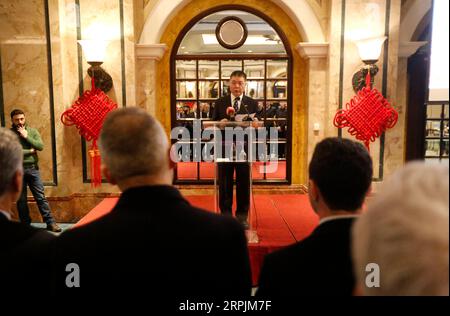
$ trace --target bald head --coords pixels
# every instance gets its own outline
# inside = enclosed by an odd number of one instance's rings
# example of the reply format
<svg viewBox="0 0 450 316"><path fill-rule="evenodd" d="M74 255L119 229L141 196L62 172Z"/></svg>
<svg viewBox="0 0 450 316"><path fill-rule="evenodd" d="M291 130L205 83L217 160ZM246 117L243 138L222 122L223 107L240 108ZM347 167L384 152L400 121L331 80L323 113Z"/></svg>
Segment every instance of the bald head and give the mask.
<svg viewBox="0 0 450 316"><path fill-rule="evenodd" d="M382 188L370 203L367 211L359 219L353 227L353 255L355 272L364 295L380 295L384 296L401 295L411 296L424 295L449 295L449 184L448 167L420 162L414 162L406 165L383 184ZM365 287L365 282L368 275L366 268L368 263L376 263L380 270L380 287Z"/></svg>
<svg viewBox="0 0 450 316"><path fill-rule="evenodd" d="M143 110L136 107L130 107L113 111L107 116L102 129L100 137L100 147L103 161L109 172L110 176L114 181L119 182L137 176L150 176L155 177L169 170L169 158L168 153L169 145L167 137L161 125L158 121Z"/></svg>
<svg viewBox="0 0 450 316"><path fill-rule="evenodd" d="M17 136L12 132L4 128L0 127L0 192L0 196L6 193L11 187L13 183L13 179L15 174L22 171L22 164L23 154L22 147Z"/></svg>

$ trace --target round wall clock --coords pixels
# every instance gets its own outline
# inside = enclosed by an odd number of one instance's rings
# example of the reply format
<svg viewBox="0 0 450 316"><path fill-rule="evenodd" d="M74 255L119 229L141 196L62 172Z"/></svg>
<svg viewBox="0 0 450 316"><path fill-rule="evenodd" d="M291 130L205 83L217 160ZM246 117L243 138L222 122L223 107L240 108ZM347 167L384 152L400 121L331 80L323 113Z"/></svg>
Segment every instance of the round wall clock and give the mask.
<svg viewBox="0 0 450 316"><path fill-rule="evenodd" d="M242 46L245 42L247 38L248 32L247 28L244 21L239 18L233 16L229 16L221 20L218 24L216 28L216 37L220 45L228 49L236 49Z"/></svg>

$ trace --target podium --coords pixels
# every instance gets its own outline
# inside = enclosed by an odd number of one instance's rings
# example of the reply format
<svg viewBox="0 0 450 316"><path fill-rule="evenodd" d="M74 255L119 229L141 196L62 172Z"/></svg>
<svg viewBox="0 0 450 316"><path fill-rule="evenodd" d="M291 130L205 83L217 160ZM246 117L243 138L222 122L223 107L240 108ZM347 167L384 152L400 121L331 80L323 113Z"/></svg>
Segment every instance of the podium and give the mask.
<svg viewBox="0 0 450 316"><path fill-rule="evenodd" d="M259 241L257 230L258 226L253 193L252 176L252 163L254 158L249 148L255 140L251 132L247 134L247 141L245 141L245 136L242 144L236 139L228 140L224 132L228 128L232 129L239 127L243 130L249 127L258 128L263 126L263 121L229 121L225 122L219 121L204 121L204 129L210 129L214 137L214 167L215 171L214 184L214 211L221 214L220 203L221 197L219 179L219 165L228 164L241 165L248 165L249 171L248 175L249 193L248 199L249 199L248 219L249 227L246 232L248 243L258 243ZM236 194L232 194L237 197L237 185L236 188ZM241 133L240 129L237 133Z"/></svg>

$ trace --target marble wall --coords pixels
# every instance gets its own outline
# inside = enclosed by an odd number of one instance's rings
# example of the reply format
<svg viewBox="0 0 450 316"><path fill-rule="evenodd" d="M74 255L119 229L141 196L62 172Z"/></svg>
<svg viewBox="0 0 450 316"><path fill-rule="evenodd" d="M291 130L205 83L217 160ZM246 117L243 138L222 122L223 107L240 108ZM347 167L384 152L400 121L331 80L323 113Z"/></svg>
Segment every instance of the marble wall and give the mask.
<svg viewBox="0 0 450 316"><path fill-rule="evenodd" d="M81 138L74 127L66 127L60 121L60 116L79 96L80 78L83 90L90 89L90 79L87 74L88 65L77 43L77 39L104 39L110 41L102 67L113 77L113 87L108 94L119 106L136 105L135 82L135 65L134 50L136 39L134 27L134 17L136 0L99 1L77 0L41 0L21 1L1 0L0 5L0 50L2 78L3 110L6 117L6 126L10 126L9 113L13 108L19 107L25 110L29 124L40 131L46 148L40 155L40 166L43 180L48 184L45 190L57 219L64 221L76 220L98 203L98 197L119 193L118 189L105 183L101 188L93 189L89 183L83 180L83 170ZM37 213L33 210L34 220L39 220ZM52 177L55 170L57 177ZM89 162L85 169L89 170Z"/></svg>
<svg viewBox="0 0 450 316"><path fill-rule="evenodd" d="M403 164L404 136L404 114L402 109L405 104L398 104L397 94L398 54L401 0L373 0L369 1L357 0L331 1L329 40L328 73L328 87L324 89L328 92L328 104L324 105L323 116L325 126L324 136L338 136L338 131L332 124L333 118L340 105L344 108L355 94L352 85L352 77L363 65L353 39L375 37L387 35L388 39L385 43L388 47L388 55L384 57L384 48L377 64L379 71L375 78L374 88L382 92L386 92L387 98L401 116L395 128L387 131L384 147L379 140L371 144L370 149L374 164L374 177L380 180L391 173ZM354 139L344 128L341 136ZM314 144L309 144L310 155ZM387 74L383 73L386 64ZM386 80L383 87L383 76ZM315 121L321 119L316 117ZM344 7L345 12L341 12Z"/></svg>
<svg viewBox="0 0 450 316"><path fill-rule="evenodd" d="M378 64L380 71L376 77L375 88L383 91L383 64L387 64L386 91L388 98L399 112L399 122L395 128L387 132L384 150L384 177L388 176L404 162L406 87L406 60L398 61L398 36L401 11L401 0L391 0L389 8L386 0L346 0L344 13L342 0L328 1L308 0L324 31L329 44L327 57L307 60L301 58L295 47L302 41L301 34L289 17L274 1L202 0L190 1L166 23L160 42L169 46L161 60L136 59L135 46L139 39L146 16L156 6L157 0L119 0L103 1L75 0L33 0L25 1L1 0L0 5L0 49L3 101L3 110L9 127L9 111L16 106L26 110L29 123L41 132L46 147L40 156L43 179L50 184L58 179L57 183L45 187L57 217L70 221L76 220L94 206L99 199L110 194L117 195L119 189L107 184L95 189L83 181L82 143L76 129L61 125L60 116L79 96L79 84L81 79L83 89L89 89L90 81L86 73L88 66L77 43L78 39L103 39L110 40L103 68L113 77L114 85L108 95L120 106L139 106L158 118L166 129L170 131L170 54L175 41L183 27L193 18L206 9L225 4L245 5L270 17L283 31L288 39L293 58L292 183L297 186L307 184L307 165L316 143L325 137L339 135L332 123L336 110L354 95L351 84L352 75L363 65L351 37L362 31L366 37L385 34L386 18L389 17L389 49L386 58L382 55ZM371 146L377 177L380 163L380 147L378 142ZM343 56L341 52L341 35L344 36ZM344 33L341 33L342 18L345 18ZM314 131L314 124L319 125L319 131ZM47 35L46 20L50 27ZM52 176L56 170L57 179ZM343 80L340 84L341 71Z"/></svg>
<svg viewBox="0 0 450 316"><path fill-rule="evenodd" d="M49 81L51 77L49 73L48 60L45 9L41 0L34 0L27 2L20 2L14 1L2 2L0 6L0 38L1 44L0 49L3 92L3 109L7 126L11 126L10 113L15 108L24 110L29 125L38 129L44 142L45 150L40 154L42 178L46 183L52 183L57 179L53 179L53 159L52 140L54 141L51 127L54 126L52 119L52 111L53 103L50 98Z"/></svg>

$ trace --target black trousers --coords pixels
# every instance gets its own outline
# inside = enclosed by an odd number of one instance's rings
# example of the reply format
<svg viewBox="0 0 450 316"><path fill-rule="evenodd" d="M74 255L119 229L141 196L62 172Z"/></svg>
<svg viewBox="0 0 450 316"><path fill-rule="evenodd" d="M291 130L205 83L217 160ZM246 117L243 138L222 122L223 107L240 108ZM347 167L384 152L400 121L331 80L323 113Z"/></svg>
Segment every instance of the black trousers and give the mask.
<svg viewBox="0 0 450 316"><path fill-rule="evenodd" d="M233 179L234 171L236 171L236 196L237 202L236 217L247 218L250 204L250 165L248 162L236 163L218 163L218 170L219 194L219 206L222 214L232 214L233 192Z"/></svg>

